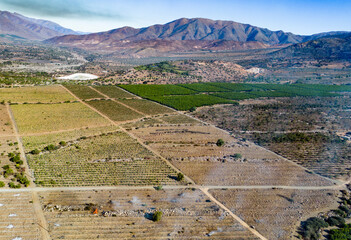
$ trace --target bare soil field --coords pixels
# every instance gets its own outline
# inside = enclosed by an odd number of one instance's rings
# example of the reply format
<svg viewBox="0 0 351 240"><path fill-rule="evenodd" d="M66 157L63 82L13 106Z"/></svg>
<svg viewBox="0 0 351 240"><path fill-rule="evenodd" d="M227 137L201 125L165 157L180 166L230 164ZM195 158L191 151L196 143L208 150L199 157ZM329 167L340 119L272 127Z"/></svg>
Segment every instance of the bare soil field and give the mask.
<svg viewBox="0 0 351 240"><path fill-rule="evenodd" d="M8 113L6 105L0 104L0 137L14 134L13 129L13 128L10 117Z"/></svg>
<svg viewBox="0 0 351 240"><path fill-rule="evenodd" d="M11 108L14 114L15 119L21 134L36 133L42 133L67 129L98 126L103 126L110 125L108 121L92 110L80 103L63 103L61 104L39 104L17 105L12 105Z"/></svg>
<svg viewBox="0 0 351 240"><path fill-rule="evenodd" d="M306 170L286 160L275 154L261 148L250 142L237 140L222 131L210 126L166 126L162 125L158 127L149 127L133 129L131 132L140 138L153 149L154 149L198 184L207 185L279 185L302 186L314 186L333 185L333 182L325 179ZM217 139L223 139L226 143L222 146L216 146Z"/></svg>
<svg viewBox="0 0 351 240"><path fill-rule="evenodd" d="M217 186L233 185L238 186L266 186L264 185L273 186L332 186L333 182L311 173L289 162L282 160L254 159L256 160L248 160L244 162L240 161L232 162L223 162L217 161L213 162L204 160L205 161L180 161L172 160L171 163L183 172L198 184L202 185Z"/></svg>
<svg viewBox="0 0 351 240"><path fill-rule="evenodd" d="M82 191L46 192L40 193L41 202L45 216L49 224L49 233L53 239L133 239L251 239L258 239L248 231L210 200L199 190L184 189L182 190L126 190L96 191ZM157 211L164 212L160 222L151 221L151 216ZM98 209L95 215L94 210Z"/></svg>
<svg viewBox="0 0 351 240"><path fill-rule="evenodd" d="M33 201L31 193L15 193L0 193L0 239L3 240L13 239L20 240L43 240L40 230L32 201Z"/></svg>
<svg viewBox="0 0 351 240"><path fill-rule="evenodd" d="M263 235L269 239L296 239L297 224L303 219L313 213L323 212L327 209L333 208L337 208L338 204L337 199L339 192L330 190L293 190L271 189L263 189L259 190L210 190L210 193L233 212L250 225L254 227Z"/></svg>
<svg viewBox="0 0 351 240"><path fill-rule="evenodd" d="M0 101L4 100L4 101L8 102L17 103L39 103L37 102L46 103L53 103L69 101L74 101L75 99L62 88L59 86L37 86L33 87L9 88L0 88Z"/></svg>

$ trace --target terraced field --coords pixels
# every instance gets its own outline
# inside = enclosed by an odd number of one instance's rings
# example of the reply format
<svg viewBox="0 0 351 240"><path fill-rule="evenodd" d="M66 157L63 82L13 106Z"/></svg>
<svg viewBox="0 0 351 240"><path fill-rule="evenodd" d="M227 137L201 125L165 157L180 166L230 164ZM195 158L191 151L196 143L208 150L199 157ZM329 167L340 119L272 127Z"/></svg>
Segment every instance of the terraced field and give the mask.
<svg viewBox="0 0 351 240"><path fill-rule="evenodd" d="M32 195L31 193L15 193L0 193L0 239L3 240L15 239L18 240L42 240L43 238L40 231L40 226L38 223L37 217L34 209Z"/></svg>
<svg viewBox="0 0 351 240"><path fill-rule="evenodd" d="M11 108L14 114L19 130L21 134L43 133L47 132L64 130L78 128L100 126L104 126L109 125L109 122L92 110L80 103L62 103L60 104L40 104L12 105Z"/></svg>
<svg viewBox="0 0 351 240"><path fill-rule="evenodd" d="M38 86L34 87L12 88L0 88L0 101L10 102L15 103L55 103L69 101L74 101L75 99L68 93L64 89L59 86Z"/></svg>
<svg viewBox="0 0 351 240"><path fill-rule="evenodd" d="M259 239L244 228L198 190L184 189L186 190L116 190L110 191L50 192L40 193L45 216L49 224L49 233L53 239L98 239L188 239ZM164 212L162 218L158 223L149 219L156 210ZM68 206L74 206L74 210L67 211L61 210ZM95 208L99 208L97 214L92 214ZM87 203L91 208L87 208Z"/></svg>

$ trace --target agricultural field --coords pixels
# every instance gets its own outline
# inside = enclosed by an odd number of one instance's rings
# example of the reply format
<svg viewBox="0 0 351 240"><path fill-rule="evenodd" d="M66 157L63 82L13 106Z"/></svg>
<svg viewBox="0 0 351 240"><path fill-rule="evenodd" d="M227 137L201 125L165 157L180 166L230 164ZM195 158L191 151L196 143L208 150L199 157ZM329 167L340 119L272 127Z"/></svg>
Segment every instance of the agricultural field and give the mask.
<svg viewBox="0 0 351 240"><path fill-rule="evenodd" d="M154 115L170 113L174 112L175 111L171 109L157 103L152 102L147 100L139 99L120 99L122 100L117 100L120 102L131 107L131 108L143 113L146 115Z"/></svg>
<svg viewBox="0 0 351 240"><path fill-rule="evenodd" d="M13 128L9 114L7 108L5 104L0 104L0 137L14 134Z"/></svg>
<svg viewBox="0 0 351 240"><path fill-rule="evenodd" d="M337 208L339 191L335 190L296 190L274 189L258 189L250 190L240 189L232 190L229 189L225 190L211 190L210 193L233 212L250 225L254 227L268 239L297 239L296 233L300 221L304 220L311 215L330 209Z"/></svg>
<svg viewBox="0 0 351 240"><path fill-rule="evenodd" d="M254 136L261 145L317 173L324 176L333 178L346 180L350 178L351 160L350 144L342 140L338 137L332 136L328 134L316 133L289 133L285 134L254 134Z"/></svg>
<svg viewBox="0 0 351 240"><path fill-rule="evenodd" d="M136 96L116 86L96 86L95 89L110 97L110 98L119 99L124 99L137 98Z"/></svg>
<svg viewBox="0 0 351 240"><path fill-rule="evenodd" d="M49 223L49 233L52 239L144 239L235 239L248 240L258 239L251 233L210 200L205 194L198 190L187 189L175 190L121 190L99 191L82 191L44 192L40 193L41 201L45 217ZM157 211L163 212L162 217L159 221L152 221L152 216Z"/></svg>
<svg viewBox="0 0 351 240"><path fill-rule="evenodd" d="M26 147L28 163L31 169L33 169L36 183L43 186L92 186L115 185L142 185L179 184L174 179L176 173L164 162L125 133L118 130L117 131L93 136L85 136L62 143L62 141L51 144L43 148L35 148L40 151L32 153L33 149L27 146L34 146L32 142L37 143L38 141L36 136L25 138L24 146Z"/></svg>
<svg viewBox="0 0 351 240"><path fill-rule="evenodd" d="M342 96L341 92L351 92L351 87L348 85L331 86L327 85L309 84L258 84L228 83L220 82L218 83L201 83L170 85L121 85L119 86L137 95L163 104L178 110L190 110L197 107L220 104L235 104L234 100L238 101L240 100L262 98L271 98L294 97L298 96L305 97L331 97Z"/></svg>
<svg viewBox="0 0 351 240"><path fill-rule="evenodd" d="M38 86L34 87L0 88L0 101L15 103L56 103L69 101L73 101L77 100L61 87L59 86Z"/></svg>
<svg viewBox="0 0 351 240"><path fill-rule="evenodd" d="M42 133L56 131L79 128L110 125L108 121L92 110L80 103L61 103L59 104L36 104L14 105L11 106L20 133L25 134Z"/></svg>
<svg viewBox="0 0 351 240"><path fill-rule="evenodd" d="M34 208L33 202L32 193L7 193L3 192L5 193L0 193L0 232L0 240L16 239L17 240L22 239L39 240L43 239L41 233L40 228Z"/></svg>
<svg viewBox="0 0 351 240"><path fill-rule="evenodd" d="M83 100L94 99L100 99L105 97L103 96L97 92L87 86L79 85L65 85L66 88L79 98Z"/></svg>
<svg viewBox="0 0 351 240"><path fill-rule="evenodd" d="M92 101L88 101L87 103L91 106L96 109L100 112L107 116L112 120L117 122L121 122L131 120L138 119L143 117L144 116L140 114L123 105L122 105L117 102L110 100L94 100Z"/></svg>

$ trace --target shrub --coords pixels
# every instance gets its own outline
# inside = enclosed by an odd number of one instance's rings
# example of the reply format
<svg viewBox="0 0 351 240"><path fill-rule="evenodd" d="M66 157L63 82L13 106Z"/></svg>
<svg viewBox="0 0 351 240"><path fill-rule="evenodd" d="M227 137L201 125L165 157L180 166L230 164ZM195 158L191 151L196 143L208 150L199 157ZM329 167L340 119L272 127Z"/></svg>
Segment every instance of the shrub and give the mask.
<svg viewBox="0 0 351 240"><path fill-rule="evenodd" d="M5 183L1 181L0 182L0 186L1 188L5 186Z"/></svg>
<svg viewBox="0 0 351 240"><path fill-rule="evenodd" d="M60 141L59 145L62 146L66 146L68 144L64 141Z"/></svg>
<svg viewBox="0 0 351 240"><path fill-rule="evenodd" d="M236 159L241 159L242 157L242 155L238 153L237 153L232 156Z"/></svg>
<svg viewBox="0 0 351 240"><path fill-rule="evenodd" d="M224 145L225 143L223 139L218 139L216 143L217 147L218 145L219 147Z"/></svg>
<svg viewBox="0 0 351 240"><path fill-rule="evenodd" d="M333 216L329 217L326 221L329 225L330 226L339 226L345 224L345 222L344 218L343 218L339 216Z"/></svg>
<svg viewBox="0 0 351 240"><path fill-rule="evenodd" d="M164 212L158 211L157 211L153 214L152 219L155 223L156 222L160 221L162 217L163 213Z"/></svg>
<svg viewBox="0 0 351 240"><path fill-rule="evenodd" d="M303 222L302 223L300 229L300 233L304 239L317 240L318 240L320 236L320 232L321 228L324 228L329 226L328 223L323 220L323 219L315 217L312 217Z"/></svg>
<svg viewBox="0 0 351 240"><path fill-rule="evenodd" d="M10 188L21 188L21 185L19 184L16 185L15 183L11 182L8 184Z"/></svg>
<svg viewBox="0 0 351 240"><path fill-rule="evenodd" d="M37 149L35 149L30 152L30 153L34 155L36 155L40 154L41 151Z"/></svg>
<svg viewBox="0 0 351 240"><path fill-rule="evenodd" d="M179 172L177 175L177 181L182 181L184 179L184 175L183 174Z"/></svg>
<svg viewBox="0 0 351 240"><path fill-rule="evenodd" d="M44 148L44 150L49 151L50 151L50 152L58 149L58 147L52 144L49 145Z"/></svg>

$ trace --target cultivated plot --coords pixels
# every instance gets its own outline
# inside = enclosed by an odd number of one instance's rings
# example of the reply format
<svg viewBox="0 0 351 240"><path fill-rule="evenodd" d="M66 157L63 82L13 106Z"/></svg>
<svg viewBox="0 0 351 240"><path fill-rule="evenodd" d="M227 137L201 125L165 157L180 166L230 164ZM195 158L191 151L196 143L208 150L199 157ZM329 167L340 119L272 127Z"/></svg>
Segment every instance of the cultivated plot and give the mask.
<svg viewBox="0 0 351 240"><path fill-rule="evenodd" d="M4 101L8 102L17 103L39 103L37 102L46 103L53 103L69 101L73 101L77 100L61 87L59 86L37 86L33 87L9 88L0 88L0 101L4 100Z"/></svg>
<svg viewBox="0 0 351 240"><path fill-rule="evenodd" d="M225 212L207 198L207 196L198 190L186 189L182 190L113 190L109 191L49 192L41 192L43 210L46 218L49 223L49 233L53 239L160 239L240 239L245 240L257 238ZM153 215L157 210L163 213L161 220L157 222L151 220Z"/></svg>
<svg viewBox="0 0 351 240"><path fill-rule="evenodd" d="M311 215L313 216L330 208L337 208L338 191L330 190L293 190L271 189L257 189L255 190L211 190L210 193L233 212L250 225L254 227L264 236L269 239L293 239L300 221Z"/></svg>
<svg viewBox="0 0 351 240"><path fill-rule="evenodd" d="M111 119L112 120L118 122L131 120L136 119L143 117L144 116L118 103L111 100L99 100L95 101L96 100L87 102L88 104Z"/></svg>
<svg viewBox="0 0 351 240"><path fill-rule="evenodd" d="M97 113L80 103L64 103L60 104L40 104L18 105L12 105L11 108L14 114L17 125L21 134L40 133L78 128L98 126L109 125L109 122L102 117Z"/></svg>
<svg viewBox="0 0 351 240"><path fill-rule="evenodd" d="M66 88L79 98L83 100L92 99L97 99L104 98L104 96L103 96L97 92L87 86L77 85L65 85Z"/></svg>
<svg viewBox="0 0 351 240"><path fill-rule="evenodd" d="M181 184L186 182L178 182L175 180L176 172L169 167L164 161L154 155L124 132L116 131L117 132L105 133L93 136L85 136L63 144L59 142L50 146L49 145L35 153L28 153L27 157L30 168L33 169L37 184L44 186L91 186L114 185L149 185L172 184ZM38 142L37 136L25 138L24 146L33 146ZM25 149L30 152L33 149Z"/></svg>
<svg viewBox="0 0 351 240"><path fill-rule="evenodd" d="M127 105L132 108L147 115L153 115L170 113L174 112L174 110L156 103L147 100L137 99L122 99L118 101L120 102Z"/></svg>
<svg viewBox="0 0 351 240"><path fill-rule="evenodd" d="M33 240L39 240L43 239L41 235L40 228L34 209L31 193L0 193L0 239L3 240L13 239L20 240L20 239L24 240L28 239Z"/></svg>
<svg viewBox="0 0 351 240"><path fill-rule="evenodd" d="M123 99L128 98L126 99L132 98L136 98L136 96L118 87L114 86L96 86L95 89L110 97L111 98L119 99Z"/></svg>

